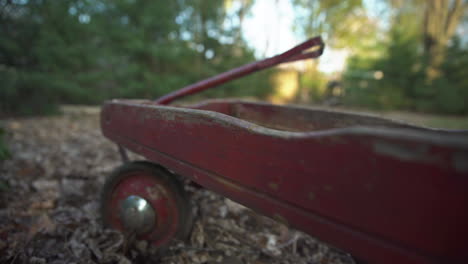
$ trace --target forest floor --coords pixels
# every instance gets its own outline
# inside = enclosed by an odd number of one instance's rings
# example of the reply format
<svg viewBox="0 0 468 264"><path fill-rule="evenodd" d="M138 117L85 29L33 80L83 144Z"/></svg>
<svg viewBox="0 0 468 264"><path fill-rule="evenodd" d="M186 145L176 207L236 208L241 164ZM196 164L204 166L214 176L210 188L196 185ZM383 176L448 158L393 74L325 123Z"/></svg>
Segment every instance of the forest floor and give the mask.
<svg viewBox="0 0 468 264"><path fill-rule="evenodd" d="M190 238L185 242L174 243L169 250L162 252L154 249L143 240L129 245L121 233L103 228L100 223L99 206L99 193L107 175L121 163L115 145L102 136L99 127L98 108L72 108L59 116L1 120L0 125L7 130L6 143L12 157L0 163L0 263L135 263L223 263L230 264L253 263L302 263L306 264L355 263L350 256L328 246L305 234L291 229L210 191L202 189L188 188L197 215Z"/></svg>

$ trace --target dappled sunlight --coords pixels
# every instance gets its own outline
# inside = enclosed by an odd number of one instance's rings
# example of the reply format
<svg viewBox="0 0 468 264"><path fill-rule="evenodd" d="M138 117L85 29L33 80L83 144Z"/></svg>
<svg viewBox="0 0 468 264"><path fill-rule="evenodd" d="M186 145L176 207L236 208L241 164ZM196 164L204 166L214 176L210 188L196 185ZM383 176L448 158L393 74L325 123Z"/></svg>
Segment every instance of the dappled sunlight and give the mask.
<svg viewBox="0 0 468 264"><path fill-rule="evenodd" d="M299 89L298 75L299 75L297 71L290 69L283 69L279 71L272 77L273 89L272 95L270 95L268 99L273 103L282 104L290 102L294 100L296 96Z"/></svg>
<svg viewBox="0 0 468 264"><path fill-rule="evenodd" d="M328 91L327 84L335 75L328 76L317 70L317 63L313 61L302 61L293 63L286 64L279 67L279 71L272 77L272 91L268 99L270 102L282 104L291 103L301 103L299 104L316 103L322 101L327 95ZM340 89L340 95L342 92Z"/></svg>

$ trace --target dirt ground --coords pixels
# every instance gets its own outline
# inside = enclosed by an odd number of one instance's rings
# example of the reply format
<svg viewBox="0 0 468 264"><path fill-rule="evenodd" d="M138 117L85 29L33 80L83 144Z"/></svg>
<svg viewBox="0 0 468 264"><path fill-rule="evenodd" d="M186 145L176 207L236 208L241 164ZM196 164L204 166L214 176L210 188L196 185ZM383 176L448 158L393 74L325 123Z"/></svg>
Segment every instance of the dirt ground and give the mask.
<svg viewBox="0 0 468 264"><path fill-rule="evenodd" d="M189 241L173 243L169 250L162 251L152 248L145 240L130 244L119 232L102 228L100 222L98 199L101 187L107 175L121 163L115 146L100 134L97 111L84 109L80 111L68 111L62 116L42 118L3 120L0 124L8 130L7 145L12 155L10 159L0 163L0 263L169 263L224 263L231 264L254 263L305 263L309 264L354 263L350 256L326 245L307 235L288 228L212 192L202 189L187 188L190 193L196 218Z"/></svg>

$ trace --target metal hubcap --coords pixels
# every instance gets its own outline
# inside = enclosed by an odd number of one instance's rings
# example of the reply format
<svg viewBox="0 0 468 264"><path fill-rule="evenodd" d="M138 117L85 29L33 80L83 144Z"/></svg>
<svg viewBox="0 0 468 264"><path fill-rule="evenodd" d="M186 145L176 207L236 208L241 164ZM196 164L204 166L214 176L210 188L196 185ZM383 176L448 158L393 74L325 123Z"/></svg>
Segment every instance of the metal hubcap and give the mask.
<svg viewBox="0 0 468 264"><path fill-rule="evenodd" d="M155 210L152 207L145 199L139 196L135 195L131 195L122 201L120 211L120 216L125 229L136 232L137 235L140 235L150 231L155 226L156 214Z"/></svg>

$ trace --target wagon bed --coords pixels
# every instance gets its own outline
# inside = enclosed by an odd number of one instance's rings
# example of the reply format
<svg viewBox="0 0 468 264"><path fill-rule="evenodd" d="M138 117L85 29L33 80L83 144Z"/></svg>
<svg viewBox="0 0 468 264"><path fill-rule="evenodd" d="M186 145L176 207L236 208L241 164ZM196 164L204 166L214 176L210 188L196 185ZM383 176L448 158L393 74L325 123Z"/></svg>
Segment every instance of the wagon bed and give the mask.
<svg viewBox="0 0 468 264"><path fill-rule="evenodd" d="M288 225L304 231L338 247L377 263L443 263L467 260L468 253L465 249L468 242L468 194L468 138L467 133L428 129L370 116L294 107L277 106L263 103L215 100L188 107L161 106L150 101L114 100L103 106L101 124L104 135L119 144L157 163L206 187Z"/></svg>

